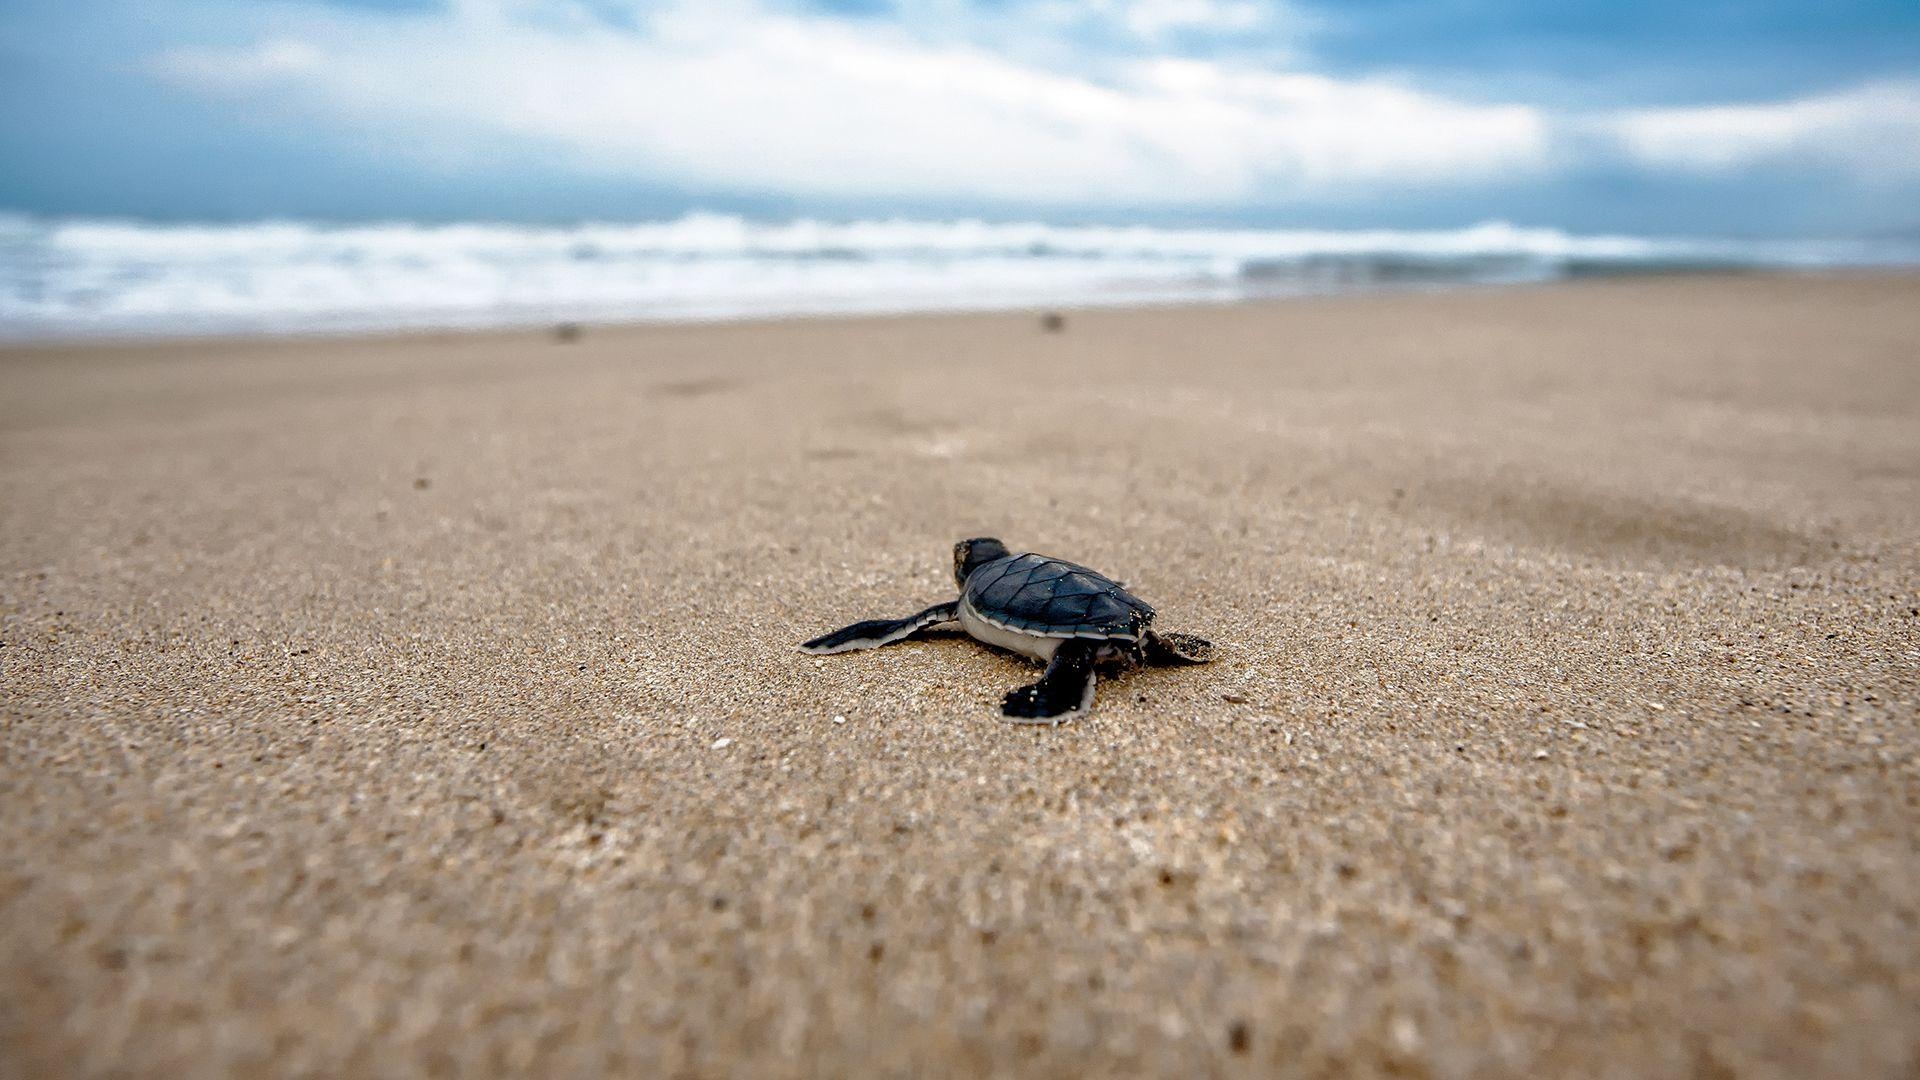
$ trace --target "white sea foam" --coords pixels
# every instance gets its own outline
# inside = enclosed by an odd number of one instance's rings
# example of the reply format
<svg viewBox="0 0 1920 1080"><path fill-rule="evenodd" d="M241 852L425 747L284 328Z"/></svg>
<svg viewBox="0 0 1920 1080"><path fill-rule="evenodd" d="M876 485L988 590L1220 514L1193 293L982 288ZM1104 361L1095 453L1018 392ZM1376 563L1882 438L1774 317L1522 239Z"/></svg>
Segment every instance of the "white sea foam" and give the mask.
<svg viewBox="0 0 1920 1080"><path fill-rule="evenodd" d="M575 320L685 320L824 313L889 312L1222 300L1391 286L1533 282L1593 273L1692 268L1818 268L1920 265L1916 245L1688 240L1576 235L1497 223L1444 231L1183 229L909 220L758 223L734 216L695 214L671 221L544 228L495 224L329 226L295 222L201 225L0 216L0 337L325 332L388 328L477 327Z"/></svg>

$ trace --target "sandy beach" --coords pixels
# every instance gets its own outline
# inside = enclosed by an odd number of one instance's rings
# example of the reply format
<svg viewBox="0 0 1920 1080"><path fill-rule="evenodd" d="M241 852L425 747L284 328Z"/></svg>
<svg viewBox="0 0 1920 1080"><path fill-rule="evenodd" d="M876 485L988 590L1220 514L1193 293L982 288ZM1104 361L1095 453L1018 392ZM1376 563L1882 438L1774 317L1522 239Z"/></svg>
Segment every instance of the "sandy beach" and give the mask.
<svg viewBox="0 0 1920 1080"><path fill-rule="evenodd" d="M1652 279L1184 309L1076 311L1052 334L1031 313L778 322L344 340L7 347L0 369L0 1076L1061 1076L1913 1076L1920 1055L1920 277ZM996 703L1034 669L958 638L822 658L795 650L806 636L951 598L950 544L982 533L1101 568L1222 652L1216 664L1105 681L1093 713L1053 730L1003 724Z"/></svg>

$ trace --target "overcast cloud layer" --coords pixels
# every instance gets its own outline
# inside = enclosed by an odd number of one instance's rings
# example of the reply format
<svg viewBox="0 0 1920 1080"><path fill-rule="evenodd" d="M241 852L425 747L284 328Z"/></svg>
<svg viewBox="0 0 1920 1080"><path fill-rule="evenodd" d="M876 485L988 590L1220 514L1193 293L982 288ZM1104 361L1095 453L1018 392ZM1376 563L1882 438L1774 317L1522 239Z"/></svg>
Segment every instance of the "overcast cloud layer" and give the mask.
<svg viewBox="0 0 1920 1080"><path fill-rule="evenodd" d="M99 42L93 61L126 88L158 98L129 109L174 117L186 142L231 149L241 174L210 180L234 188L238 213L263 195L243 174L263 160L298 162L304 147L334 170L397 178L395 192L445 179L452 194L484 207L491 185L505 214L522 213L527 188L584 192L644 189L671 203L843 208L1037 209L1089 216L1166 213L1345 215L1405 223L1410 205L1434 218L1547 216L1600 190L1669 200L1675 217L1714 195L1750 204L1750 232L1793 218L1860 231L1909 229L1920 217L1898 208L1920 202L1920 76L1898 64L1758 98L1718 99L1706 85L1669 104L1589 75L1579 85L1541 72L1479 79L1316 59L1352 28L1325 11L1232 0L858 4L858 12L764 0L644 3L634 0L453 0L449 3L205 3L163 22L118 3L26 11L0 41L23 65L7 83L58 103L83 38ZM49 158L46 177L10 153L0 192L21 210L76 210L45 197L62 162ZM27 151L49 138L50 123L8 115L0 135ZM65 153L83 161L102 139L77 106ZM285 214L313 201L293 171L285 180ZM151 130L129 143L186 169ZM407 213L407 205L382 206L372 184L362 214Z"/></svg>

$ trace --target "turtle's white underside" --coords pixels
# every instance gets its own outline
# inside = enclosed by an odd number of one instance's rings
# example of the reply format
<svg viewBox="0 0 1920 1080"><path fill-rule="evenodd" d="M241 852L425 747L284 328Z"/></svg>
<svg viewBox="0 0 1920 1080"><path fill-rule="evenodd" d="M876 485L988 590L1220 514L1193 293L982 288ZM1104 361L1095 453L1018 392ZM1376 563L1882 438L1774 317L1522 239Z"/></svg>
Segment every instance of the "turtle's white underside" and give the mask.
<svg viewBox="0 0 1920 1080"><path fill-rule="evenodd" d="M981 642L1044 661L1050 660L1064 638L1047 637L1016 630L988 620L974 609L964 598L959 607L959 622L968 635Z"/></svg>
<svg viewBox="0 0 1920 1080"><path fill-rule="evenodd" d="M975 609L968 599L963 597L958 608L960 626L968 635L981 642L1043 661L1050 661L1062 642L1079 637L1110 641L1116 646L1131 645L1135 639L1128 637L1086 634L1048 635L1014 628L992 620Z"/></svg>

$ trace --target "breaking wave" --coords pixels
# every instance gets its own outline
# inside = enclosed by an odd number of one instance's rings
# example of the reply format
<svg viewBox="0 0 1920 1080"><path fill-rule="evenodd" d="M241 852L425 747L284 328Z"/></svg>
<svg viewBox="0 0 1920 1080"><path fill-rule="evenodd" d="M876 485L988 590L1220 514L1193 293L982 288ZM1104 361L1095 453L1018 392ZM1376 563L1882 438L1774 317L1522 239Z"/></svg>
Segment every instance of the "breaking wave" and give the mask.
<svg viewBox="0 0 1920 1080"><path fill-rule="evenodd" d="M1583 236L1493 222L1455 231L1182 229L908 220L762 223L727 215L695 214L669 221L548 227L476 223L333 225L292 222L204 225L0 216L0 338L252 333L288 334L417 328L472 328L577 321L699 320L810 314L875 313L1234 300L1397 287L1525 283L1615 273L1920 266L1920 244L1886 242L1776 242Z"/></svg>

